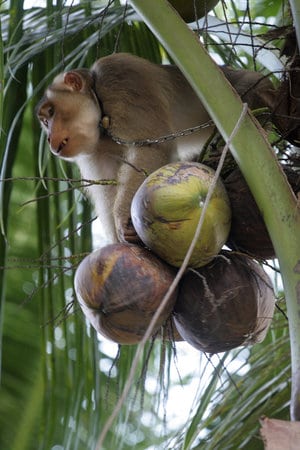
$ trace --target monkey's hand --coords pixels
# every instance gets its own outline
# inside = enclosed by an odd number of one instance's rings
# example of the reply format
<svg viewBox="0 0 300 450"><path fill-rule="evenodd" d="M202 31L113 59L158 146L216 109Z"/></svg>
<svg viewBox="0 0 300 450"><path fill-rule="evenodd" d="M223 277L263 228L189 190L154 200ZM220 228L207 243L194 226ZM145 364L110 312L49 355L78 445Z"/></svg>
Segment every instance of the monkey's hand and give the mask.
<svg viewBox="0 0 300 450"><path fill-rule="evenodd" d="M126 223L121 224L120 222L117 226L117 230L118 240L122 242L126 242L141 245L142 243L136 232L132 223L131 219L129 218Z"/></svg>

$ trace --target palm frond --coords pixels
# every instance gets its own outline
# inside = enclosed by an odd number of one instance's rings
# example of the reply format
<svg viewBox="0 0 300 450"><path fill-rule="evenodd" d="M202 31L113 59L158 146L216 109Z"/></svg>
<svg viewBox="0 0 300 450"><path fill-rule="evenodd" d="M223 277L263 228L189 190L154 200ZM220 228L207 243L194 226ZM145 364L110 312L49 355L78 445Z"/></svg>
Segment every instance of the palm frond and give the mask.
<svg viewBox="0 0 300 450"><path fill-rule="evenodd" d="M0 207L3 234L0 240L0 283L2 307L2 377L0 411L0 447L14 450L49 449L56 445L68 450L95 449L101 430L112 412L126 383L137 347L111 345L97 334L84 319L77 306L73 286L74 272L79 262L94 247L93 214L82 190L73 180L80 178L77 169L50 157L33 111L44 88L57 72L70 67L90 66L96 58L117 51L131 52L159 63L167 58L167 52L133 10L117 2L84 2L68 7L62 2L48 3L47 8L35 7L23 11L23 1L14 1L9 9L0 9L2 30L0 44L0 80L6 81L0 93L1 146ZM186 343L171 344L158 339L145 347L128 397L105 440L104 449L208 449L263 448L259 433L259 418L262 414L288 419L290 380L289 342L287 322L278 311L265 343L246 349L239 349L224 355L209 357L194 350ZM242 39L238 23L227 24L219 4L217 18L210 18L204 27L207 34L207 48L216 53L226 62L230 61L232 48L236 48L232 33ZM273 59L260 59L261 67L276 71L281 63L277 53L271 46L268 50ZM245 60L245 48L237 51L236 66L253 65L251 51ZM271 4L273 15L278 14L282 2L276 1ZM236 23L242 14L236 6L231 21ZM264 1L250 4L252 12L262 6L266 8ZM247 29L246 46L251 42L253 29ZM223 33L218 35L216 25ZM265 45L260 39L258 45Z"/></svg>

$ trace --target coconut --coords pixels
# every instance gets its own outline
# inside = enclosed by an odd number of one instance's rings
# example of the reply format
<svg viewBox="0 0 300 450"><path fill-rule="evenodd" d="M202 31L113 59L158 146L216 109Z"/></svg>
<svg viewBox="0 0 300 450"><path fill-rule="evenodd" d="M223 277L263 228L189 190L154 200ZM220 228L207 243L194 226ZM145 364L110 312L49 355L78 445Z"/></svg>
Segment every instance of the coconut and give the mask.
<svg viewBox="0 0 300 450"><path fill-rule="evenodd" d="M166 165L151 174L143 183L136 192L131 205L131 216L134 227L138 235L145 245L164 260L175 267L180 267L193 239L206 198L210 186L215 176L214 170L202 164L193 162L178 162ZM222 182L218 179L204 217L204 222L193 253L189 261L190 267L201 267L213 259L220 251L227 239L229 233L231 220L231 211L228 197Z"/></svg>
<svg viewBox="0 0 300 450"><path fill-rule="evenodd" d="M231 228L228 240L226 244L229 248L247 253L256 258L270 259L275 257L275 251L265 224L254 198L243 176L239 169L236 169L223 181L230 200L231 205L232 217ZM285 166L284 171L291 186L296 195L300 189L300 175Z"/></svg>
<svg viewBox="0 0 300 450"><path fill-rule="evenodd" d="M143 337L151 320L173 280L175 275L174 270L146 249L130 244L117 243L109 245L93 252L83 259L76 271L75 278L75 289L80 307L94 328L100 333L111 340L120 344L131 344L138 343ZM169 317L173 308L177 294L176 289L169 299L154 327L153 334L157 333Z"/></svg>
<svg viewBox="0 0 300 450"><path fill-rule="evenodd" d="M180 282L178 297L174 309L174 322L181 336L194 347L204 352L213 353L223 352L244 345L248 345L261 342L265 337L274 313L275 299L271 281L263 269L257 262L246 256L224 251L206 266L199 269L189 269Z"/></svg>
<svg viewBox="0 0 300 450"><path fill-rule="evenodd" d="M183 19L187 22L191 22L195 20L195 12L198 19L205 16L208 12L216 6L219 0L169 0L170 4L176 9Z"/></svg>

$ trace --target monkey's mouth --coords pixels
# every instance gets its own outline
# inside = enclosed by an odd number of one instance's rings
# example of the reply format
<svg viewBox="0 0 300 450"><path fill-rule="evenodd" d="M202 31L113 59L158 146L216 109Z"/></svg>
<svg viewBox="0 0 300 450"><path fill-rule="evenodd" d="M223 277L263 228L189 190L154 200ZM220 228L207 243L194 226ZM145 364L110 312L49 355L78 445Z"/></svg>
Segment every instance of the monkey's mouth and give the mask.
<svg viewBox="0 0 300 450"><path fill-rule="evenodd" d="M64 148L68 142L68 139L66 138L64 139L63 139L56 150L56 151L58 154L61 153L61 152Z"/></svg>

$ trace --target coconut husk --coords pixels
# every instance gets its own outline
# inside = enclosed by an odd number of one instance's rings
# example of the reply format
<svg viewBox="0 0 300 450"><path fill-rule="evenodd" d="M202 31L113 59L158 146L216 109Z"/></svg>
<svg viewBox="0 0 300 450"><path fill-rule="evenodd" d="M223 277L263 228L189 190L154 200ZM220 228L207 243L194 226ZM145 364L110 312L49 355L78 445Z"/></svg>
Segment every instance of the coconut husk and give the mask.
<svg viewBox="0 0 300 450"><path fill-rule="evenodd" d="M235 169L224 181L225 186L231 203L232 217L231 228L228 240L226 244L229 248L246 253L257 259L270 259L275 257L275 251L264 221L253 196L242 174L239 169ZM293 190L296 195L300 190L300 174L289 168L285 167L284 171Z"/></svg>
<svg viewBox="0 0 300 450"><path fill-rule="evenodd" d="M249 257L231 252L223 252L208 265L199 269L189 269L180 282L178 296L174 310L174 322L181 336L194 347L204 352L213 353L223 352L244 345L248 345L261 342L265 337L274 313L275 299L271 281L260 265Z"/></svg>
<svg viewBox="0 0 300 450"><path fill-rule="evenodd" d="M276 93L276 98L274 98L274 105L272 113L272 120L280 133L281 137L285 140L296 146L300 147L300 57L297 56L285 76Z"/></svg>
<svg viewBox="0 0 300 450"><path fill-rule="evenodd" d="M292 144L299 147L300 145L300 59L299 50L297 46L297 42L295 30L294 29L288 33L281 53L286 55L288 58L287 67L282 80L272 101L273 105L272 110L272 120L283 138Z"/></svg>
<svg viewBox="0 0 300 450"><path fill-rule="evenodd" d="M174 270L148 250L135 245L118 243L106 246L90 254L82 261L77 269L75 277L75 290L81 309L96 331L111 340L120 344L134 344L139 342L143 337L155 313L175 276ZM170 316L177 294L176 288L174 292L170 297L155 325L153 335L157 333Z"/></svg>

